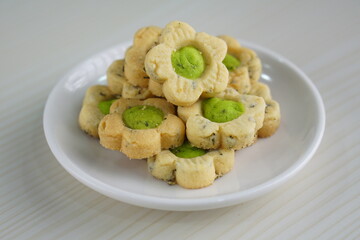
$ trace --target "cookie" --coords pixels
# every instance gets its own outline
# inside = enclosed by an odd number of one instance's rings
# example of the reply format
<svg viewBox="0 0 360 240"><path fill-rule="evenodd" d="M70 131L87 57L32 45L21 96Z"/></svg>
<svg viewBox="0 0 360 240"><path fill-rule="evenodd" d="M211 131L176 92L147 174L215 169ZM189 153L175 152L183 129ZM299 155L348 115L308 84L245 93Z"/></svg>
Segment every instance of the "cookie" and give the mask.
<svg viewBox="0 0 360 240"><path fill-rule="evenodd" d="M153 176L170 184L177 184L184 188L191 189L196 189L205 187L211 185L217 177L219 177L229 172L233 168L234 162L234 151L222 149L223 150L212 150L200 156L189 158L178 157L172 152L168 150L165 150L147 160L148 168L149 171Z"/></svg>
<svg viewBox="0 0 360 240"><path fill-rule="evenodd" d="M82 107L79 114L78 121L80 127L83 131L92 136L98 138L98 126L101 120L106 114L102 113L99 107L99 104L104 101L110 100L115 98L113 94L107 86L101 85L95 85L88 88L85 95L83 100Z"/></svg>
<svg viewBox="0 0 360 240"><path fill-rule="evenodd" d="M149 80L149 84L148 88L151 93L156 96L160 97L164 97L164 94L162 90L162 84L159 83L151 79Z"/></svg>
<svg viewBox="0 0 360 240"><path fill-rule="evenodd" d="M224 41L216 37L203 33L198 33L189 25L183 22L175 21L168 24L163 30L159 39L159 44L151 49L147 54L145 60L145 68L147 73L153 81L162 84L162 91L166 99L173 104L180 106L188 106L196 102L203 92L215 93L223 91L226 87L228 83L228 71L222 61L226 55L227 47Z"/></svg>
<svg viewBox="0 0 360 240"><path fill-rule="evenodd" d="M116 95L118 95L124 98L139 99L144 99L148 98L152 96L152 94L148 88L144 88L130 84L124 75L124 60L116 60L108 67L107 72L107 81L109 89Z"/></svg>
<svg viewBox="0 0 360 240"><path fill-rule="evenodd" d="M261 97L250 95L241 95L235 89L228 88L227 90L217 95L216 97L219 104L214 105L214 110L221 121L216 122L206 118L203 104L206 99L201 99L190 107L178 107L178 115L186 124L186 134L188 139L194 146L205 149L232 149L237 150L251 145L257 140L257 132L263 125L265 110L265 100ZM239 110L237 105L232 109L226 106L232 106L236 102L242 105ZM230 120L226 117L227 113L230 113ZM221 106L222 101L226 103L225 107ZM236 115L237 112L241 112L239 116Z"/></svg>
<svg viewBox="0 0 360 240"><path fill-rule="evenodd" d="M248 48L243 47L238 43L236 39L226 35L217 36L226 42L228 49L228 54L238 60L240 64L235 68L230 71L229 82L235 82L243 81L240 89L240 93L245 93L250 90L250 85L253 84L259 80L262 70L262 66L261 62L256 53L252 50ZM239 68L244 68L244 66L247 70L249 79L243 78L245 77L241 75L243 70L239 71ZM236 87L238 85L233 85Z"/></svg>
<svg viewBox="0 0 360 240"><path fill-rule="evenodd" d="M100 144L106 148L121 151L130 158L138 159L143 158L147 158L157 154L163 149L167 149L181 145L184 139L185 133L185 126L181 119L175 115L175 109L173 105L169 103L164 99L156 98L149 98L145 100L127 99L122 98L114 102L110 109L110 113L103 118L99 125L99 130Z"/></svg>
<svg viewBox="0 0 360 240"><path fill-rule="evenodd" d="M228 87L231 87L235 89L241 94L246 94L250 91L251 87L250 81L249 72L247 67L239 67L230 72L229 70L229 82Z"/></svg>
<svg viewBox="0 0 360 240"><path fill-rule="evenodd" d="M263 138L269 137L273 135L277 130L280 124L281 116L279 103L271 98L271 93L269 88L266 84L258 82L255 84L253 84L252 88L249 94L259 96L264 98L266 104L264 120L263 127L259 129L258 133L258 137Z"/></svg>
<svg viewBox="0 0 360 240"><path fill-rule="evenodd" d="M150 49L157 44L161 32L161 28L154 26L149 26L140 29L135 33L133 41L133 45L126 51L125 58L125 76L130 84L134 86L138 86L144 88L148 87L149 77L145 71L144 66L145 56Z"/></svg>

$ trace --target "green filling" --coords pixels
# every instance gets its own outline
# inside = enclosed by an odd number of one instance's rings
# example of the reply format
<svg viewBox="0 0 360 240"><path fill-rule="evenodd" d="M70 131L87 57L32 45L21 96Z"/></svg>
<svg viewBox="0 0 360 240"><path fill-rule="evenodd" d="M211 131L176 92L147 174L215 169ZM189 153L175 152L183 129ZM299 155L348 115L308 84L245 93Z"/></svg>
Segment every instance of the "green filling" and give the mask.
<svg viewBox="0 0 360 240"><path fill-rule="evenodd" d="M225 59L224 57L223 63L229 71L233 71L234 70L239 66L240 66L241 62L238 59L233 56L229 54L226 54Z"/></svg>
<svg viewBox="0 0 360 240"><path fill-rule="evenodd" d="M215 98L210 98L203 101L202 104L202 109L204 117L208 119L213 122L221 123L230 121L237 118L245 112L245 108L243 104L240 102L233 101L229 100L225 100L218 98L213 97Z"/></svg>
<svg viewBox="0 0 360 240"><path fill-rule="evenodd" d="M122 117L125 125L130 128L133 129L149 129L158 127L162 122L164 118L164 114L163 111L155 107L146 105L140 105L133 107L129 108L124 111Z"/></svg>
<svg viewBox="0 0 360 240"><path fill-rule="evenodd" d="M199 50L192 46L186 46L172 53L171 58L172 65L176 73L181 76L190 79L194 80L200 77L204 71L205 69L205 60L202 54Z"/></svg>
<svg viewBox="0 0 360 240"><path fill-rule="evenodd" d="M110 108L113 102L117 100L118 99L111 99L113 100L101 101L98 105L99 110L100 108L101 113L105 115L109 114L110 110Z"/></svg>
<svg viewBox="0 0 360 240"><path fill-rule="evenodd" d="M181 146L174 148L170 149L171 152L178 157L183 158L192 158L204 155L206 152L206 150L192 146L188 141L185 141Z"/></svg>

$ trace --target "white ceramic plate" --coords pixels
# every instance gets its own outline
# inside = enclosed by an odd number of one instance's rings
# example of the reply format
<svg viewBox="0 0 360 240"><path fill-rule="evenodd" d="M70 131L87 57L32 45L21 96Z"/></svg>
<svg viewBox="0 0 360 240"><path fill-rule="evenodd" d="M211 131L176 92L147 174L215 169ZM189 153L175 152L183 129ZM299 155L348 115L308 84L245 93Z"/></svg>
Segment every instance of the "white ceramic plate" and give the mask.
<svg viewBox="0 0 360 240"><path fill-rule="evenodd" d="M195 190L187 190L175 185L171 186L162 181L153 178L147 171L146 160L130 160L121 153L105 149L95 139L88 136L79 129L77 120L85 91L90 86L96 84L106 84L105 72L110 63L115 59L123 58L126 49L131 43L121 44L94 56L73 69L55 86L48 98L44 112L44 129L47 141L53 153L62 166L72 175L82 183L95 190L112 198L131 204L151 208L167 210L200 210L218 208L237 204L255 198L268 192L286 181L304 167L314 154L321 140L325 125L325 115L323 103L317 90L311 81L300 69L283 57L262 47L241 41L246 46L256 51L263 62L263 72L261 80L270 86L273 98L280 103L282 118L280 127L275 135L266 139L259 139L255 145L237 152L234 169L229 173L215 181L213 185L206 188Z"/></svg>

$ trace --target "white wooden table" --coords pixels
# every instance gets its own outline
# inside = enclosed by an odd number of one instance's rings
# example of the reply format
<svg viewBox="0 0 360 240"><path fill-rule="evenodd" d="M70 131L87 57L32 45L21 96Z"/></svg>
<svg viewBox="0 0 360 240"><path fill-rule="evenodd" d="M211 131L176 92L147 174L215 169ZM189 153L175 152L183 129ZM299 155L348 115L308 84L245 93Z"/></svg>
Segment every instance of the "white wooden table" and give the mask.
<svg viewBox="0 0 360 240"><path fill-rule="evenodd" d="M360 1L224 1L102 1L38 1L0 1L0 108L0 239L223 239L360 239L360 78ZM138 28L147 25L163 26L171 20L181 20L189 23L197 29L216 35L226 33L267 47L285 56L305 71L320 91L325 104L327 121L324 138L316 154L307 166L291 180L265 196L236 206L199 212L171 212L147 209L126 204L101 195L78 182L63 169L50 151L44 136L42 124L42 113L48 95L61 76L79 62L102 50L129 39Z"/></svg>

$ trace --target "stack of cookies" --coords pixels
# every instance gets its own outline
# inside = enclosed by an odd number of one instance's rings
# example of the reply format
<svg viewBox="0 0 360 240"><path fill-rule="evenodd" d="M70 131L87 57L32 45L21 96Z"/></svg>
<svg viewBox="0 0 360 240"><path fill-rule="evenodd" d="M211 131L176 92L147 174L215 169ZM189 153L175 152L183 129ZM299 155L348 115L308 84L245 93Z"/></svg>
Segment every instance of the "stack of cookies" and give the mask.
<svg viewBox="0 0 360 240"><path fill-rule="evenodd" d="M177 184L185 188L201 188L211 185L217 177L224 175L233 168L235 151L250 146L255 143L258 137L263 138L274 135L280 123L280 105L272 99L269 87L259 81L262 69L261 62L255 52L240 45L235 38L227 36L212 36L203 32L196 32L189 24L174 20L162 28L152 26L143 28L136 32L132 46L126 51L124 59L114 61L107 70L107 85L92 86L87 90L79 116L79 124L82 130L92 136L100 139L100 144L108 149L120 151L132 159L147 159L149 172L155 177L171 184Z"/></svg>

